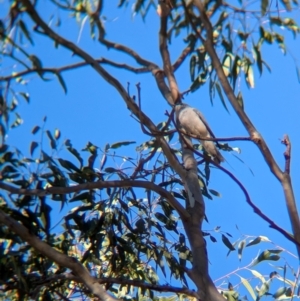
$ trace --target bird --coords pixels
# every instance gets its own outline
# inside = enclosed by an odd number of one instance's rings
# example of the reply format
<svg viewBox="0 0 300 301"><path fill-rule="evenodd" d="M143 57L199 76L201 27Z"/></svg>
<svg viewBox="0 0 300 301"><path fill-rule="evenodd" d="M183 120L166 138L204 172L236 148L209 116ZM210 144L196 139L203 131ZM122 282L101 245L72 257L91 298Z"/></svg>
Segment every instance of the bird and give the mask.
<svg viewBox="0 0 300 301"><path fill-rule="evenodd" d="M194 108L184 103L176 104L177 117L177 121L181 128L183 128L186 132L188 134L194 135L198 137L205 150L208 154L212 156L215 163L219 164L224 161L224 159L213 141L205 140L200 139L203 138L215 138L215 137L201 112Z"/></svg>

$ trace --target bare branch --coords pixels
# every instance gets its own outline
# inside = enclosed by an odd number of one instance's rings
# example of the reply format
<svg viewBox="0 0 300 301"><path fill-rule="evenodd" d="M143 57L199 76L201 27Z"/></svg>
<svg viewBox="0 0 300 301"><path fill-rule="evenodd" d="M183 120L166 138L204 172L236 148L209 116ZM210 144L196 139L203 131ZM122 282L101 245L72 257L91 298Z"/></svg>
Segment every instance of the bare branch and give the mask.
<svg viewBox="0 0 300 301"><path fill-rule="evenodd" d="M40 72L47 73L45 72L53 73L53 74L71 70L90 65L86 62L78 62L80 63L76 63L64 66L57 68L51 68L33 69L25 70L20 72L5 76L1 76L0 78L0 82L2 81L6 81L33 73L38 72L36 73ZM125 69L132 72L137 73L145 73L150 71L145 67L141 68L136 68L132 66L122 63L117 63L108 59L104 58L94 60L100 64L107 64L116 67L116 68Z"/></svg>
<svg viewBox="0 0 300 301"><path fill-rule="evenodd" d="M186 58L191 52L192 50L190 46L187 46L182 52L178 58L174 63L172 67L174 73L175 72L180 67Z"/></svg>
<svg viewBox="0 0 300 301"><path fill-rule="evenodd" d="M8 228L19 236L37 251L55 262L59 265L70 269L75 273L88 288L92 293L103 301L116 301L118 300L107 293L98 282L94 279L83 265L74 258L68 256L54 249L34 235L24 226L16 221L12 218L0 210L0 222L8 227Z"/></svg>
<svg viewBox="0 0 300 301"><path fill-rule="evenodd" d="M129 285L146 289L150 289L155 291L164 292L172 292L178 294L183 294L194 297L198 299L199 299L199 295L194 291L184 288L177 287L166 285L158 285L147 283L143 281L118 278L103 278L99 279L95 278L95 282L96 281L100 284L111 283L116 284ZM47 284L50 282L52 282L60 280L65 280L78 282L82 282L82 280L78 277L69 273L65 273L58 275L54 275L48 278L38 282L37 284Z"/></svg>
<svg viewBox="0 0 300 301"><path fill-rule="evenodd" d="M159 40L159 44L160 52L162 57L164 69L165 74L168 80L169 86L171 93L172 97L172 101L169 105L173 105L177 102L180 101L180 94L179 92L177 83L174 75L167 44L167 22L170 9L169 5L166 3L161 3L160 5L162 10L160 26Z"/></svg>
<svg viewBox="0 0 300 301"><path fill-rule="evenodd" d="M0 188L1 188L13 194L24 195L45 196L51 194L65 194L87 190L99 189L111 187L139 187L148 189L156 192L168 201L178 212L181 218L184 219L189 218L189 215L183 206L175 199L173 195L161 187L151 182L142 181L126 180L120 181L108 181L90 182L73 186L67 187L49 187L45 189L19 189L5 183L0 182Z"/></svg>

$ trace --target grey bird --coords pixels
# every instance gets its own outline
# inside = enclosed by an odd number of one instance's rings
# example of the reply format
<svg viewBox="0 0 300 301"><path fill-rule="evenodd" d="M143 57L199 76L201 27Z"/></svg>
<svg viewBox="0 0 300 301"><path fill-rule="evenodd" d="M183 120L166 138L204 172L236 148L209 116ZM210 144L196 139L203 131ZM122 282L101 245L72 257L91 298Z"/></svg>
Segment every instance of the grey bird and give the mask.
<svg viewBox="0 0 300 301"><path fill-rule="evenodd" d="M194 108L184 103L176 105L177 116L177 120L179 124L186 132L188 134L194 135L198 137L201 143L208 154L212 156L214 161L219 164L224 161L224 158L216 147L215 142L207 140L203 140L200 138L213 138L215 137L201 112Z"/></svg>

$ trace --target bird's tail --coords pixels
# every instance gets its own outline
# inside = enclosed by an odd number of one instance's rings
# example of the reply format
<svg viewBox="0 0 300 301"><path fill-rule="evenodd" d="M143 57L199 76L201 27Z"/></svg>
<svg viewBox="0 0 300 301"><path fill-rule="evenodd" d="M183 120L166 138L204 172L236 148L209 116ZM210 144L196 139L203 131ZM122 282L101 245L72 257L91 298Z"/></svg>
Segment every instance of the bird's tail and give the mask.
<svg viewBox="0 0 300 301"><path fill-rule="evenodd" d="M224 158L216 147L216 145L211 141L209 141L205 140L207 141L202 141L203 146L206 151L211 155L216 163L219 164L222 162L226 161L225 160Z"/></svg>

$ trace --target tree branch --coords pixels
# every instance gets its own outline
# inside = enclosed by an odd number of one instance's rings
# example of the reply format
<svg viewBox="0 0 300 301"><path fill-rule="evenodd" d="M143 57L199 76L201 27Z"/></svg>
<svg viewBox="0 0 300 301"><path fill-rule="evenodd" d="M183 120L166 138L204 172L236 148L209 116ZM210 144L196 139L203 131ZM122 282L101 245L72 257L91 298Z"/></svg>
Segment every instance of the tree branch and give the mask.
<svg viewBox="0 0 300 301"><path fill-rule="evenodd" d="M46 73L44 72L55 73L53 74L71 70L90 65L86 62L80 62L68 65L57 68L48 68L36 69L38 68L26 70L20 72L5 76L1 76L0 78L0 82L2 81L6 81L33 73L38 72L36 73L41 72ZM136 68L132 66L128 65L124 63L117 63L108 59L104 58L94 60L100 64L107 64L116 67L116 68L125 69L132 72L139 74L140 73L146 73L150 71L148 69L144 67L140 68Z"/></svg>
<svg viewBox="0 0 300 301"><path fill-rule="evenodd" d="M199 299L199 295L195 291L185 288L176 287L167 285L157 285L137 280L133 280L120 278L99 278L101 279L94 278L99 284L103 284L108 283L116 284L127 285L149 289L160 292L172 292L178 294L184 294ZM45 284L50 282L54 282L60 280L66 280L78 282L82 282L82 280L78 277L69 273L65 273L58 275L54 275L46 279L37 282L38 285Z"/></svg>
<svg viewBox="0 0 300 301"><path fill-rule="evenodd" d="M258 132L245 112L239 104L225 74L213 44L213 31L212 26L206 14L204 5L201 0L193 0L194 5L199 9L201 21L202 21L206 30L206 40L204 41L204 45L212 61L213 66L215 69L222 87L237 115L250 135L251 138L256 144L260 150L267 164L274 175L280 182L283 188L287 207L295 239L297 242L296 246L299 258L300 256L300 222L293 191L290 176L282 172L273 157L263 137Z"/></svg>
<svg viewBox="0 0 300 301"><path fill-rule="evenodd" d="M189 275L196 285L201 300L216 301L224 301L225 300L215 287L208 273L208 261L206 249L206 244L202 234L202 224L205 214L205 205L199 184L197 168L197 163L191 150L187 148L185 141L186 140L180 139L182 151L183 164L187 172L185 177L181 177L188 195L190 206L188 204L188 210L191 215L190 219L183 220L183 224L190 242L193 256L193 266ZM167 45L167 20L170 9L167 3L160 1L161 11L161 22L159 40L159 45L164 67L164 71L169 83L169 88L171 92L171 98L166 100L172 105L181 101L181 97L171 64L170 57ZM176 116L178 114L178 108L175 107Z"/></svg>
<svg viewBox="0 0 300 301"><path fill-rule="evenodd" d="M177 83L174 75L167 44L167 22L170 9L169 5L166 3L161 3L160 5L162 10L162 14L160 18L161 22L160 21L159 43L160 52L162 57L164 69L165 74L168 80L169 86L169 88L171 92L172 98L172 102L168 104L173 105L179 101L181 97L179 92Z"/></svg>
<svg viewBox="0 0 300 301"><path fill-rule="evenodd" d="M84 266L75 259L55 250L46 243L42 241L36 236L30 233L28 229L0 210L0 222L8 227L12 231L18 235L22 240L27 242L31 246L40 253L57 263L59 265L71 269L81 280L88 288L92 293L103 301L116 301L118 300L107 293L102 287L90 274L84 267Z"/></svg>
<svg viewBox="0 0 300 301"><path fill-rule="evenodd" d="M211 160L210 163L212 164L221 170L229 176L241 189L245 196L247 202L256 214L269 223L269 226L274 229L275 229L286 237L289 241L293 242L296 246L300 246L299 242L289 233L285 230L279 226L272 220L259 209L252 201L247 190L241 182L229 171L225 168ZM199 152L193 148L192 144L188 140L187 141L185 136L181 135L181 139L185 140L186 147L190 149L192 151L199 156L203 158L203 155ZM181 133L178 129L177 130Z"/></svg>
<svg viewBox="0 0 300 301"><path fill-rule="evenodd" d="M90 182L73 186L67 187L49 187L45 189L20 189L2 182L0 182L0 188L1 188L13 194L23 195L42 196L46 196L50 194L66 194L70 193L79 192L83 190L89 190L106 188L111 187L138 187L148 189L154 191L164 198L175 208L182 219L188 219L189 215L183 206L176 200L172 194L161 187L151 182L142 181L126 180L122 180L120 181L108 181Z"/></svg>
<svg viewBox="0 0 300 301"><path fill-rule="evenodd" d="M182 64L188 55L191 53L192 49L190 46L187 46L182 52L178 58L174 63L172 66L173 72L175 72Z"/></svg>

